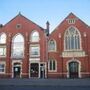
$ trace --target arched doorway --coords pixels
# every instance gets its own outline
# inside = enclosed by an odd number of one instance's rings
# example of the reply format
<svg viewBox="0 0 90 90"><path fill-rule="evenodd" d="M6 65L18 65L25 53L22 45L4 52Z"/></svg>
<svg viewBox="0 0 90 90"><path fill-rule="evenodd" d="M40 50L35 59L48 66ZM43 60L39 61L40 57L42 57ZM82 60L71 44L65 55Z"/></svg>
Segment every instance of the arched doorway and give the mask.
<svg viewBox="0 0 90 90"><path fill-rule="evenodd" d="M79 78L79 63L75 61L70 62L68 63L69 71L69 78Z"/></svg>
<svg viewBox="0 0 90 90"><path fill-rule="evenodd" d="M21 74L21 64L19 63L14 63L13 66L13 77L16 78L20 78Z"/></svg>

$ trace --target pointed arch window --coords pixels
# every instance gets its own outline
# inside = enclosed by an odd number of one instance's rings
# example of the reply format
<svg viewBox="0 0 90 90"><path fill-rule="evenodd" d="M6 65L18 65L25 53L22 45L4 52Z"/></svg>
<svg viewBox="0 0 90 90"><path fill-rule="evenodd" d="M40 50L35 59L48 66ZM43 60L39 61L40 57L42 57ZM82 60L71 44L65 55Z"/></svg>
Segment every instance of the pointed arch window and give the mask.
<svg viewBox="0 0 90 90"><path fill-rule="evenodd" d="M24 54L24 38L21 34L17 34L17 35L13 37L12 44L12 57L15 58L23 58Z"/></svg>
<svg viewBox="0 0 90 90"><path fill-rule="evenodd" d="M64 46L65 50L72 50L70 51L75 50L80 50L81 48L81 37L80 33L76 28L72 27L71 27L65 32L64 39Z"/></svg>
<svg viewBox="0 0 90 90"><path fill-rule="evenodd" d="M33 31L35 32L32 32L31 37L31 42L39 42L39 33L37 31Z"/></svg>
<svg viewBox="0 0 90 90"><path fill-rule="evenodd" d="M56 41L54 40L50 40L48 44L48 50L51 51L56 51Z"/></svg>

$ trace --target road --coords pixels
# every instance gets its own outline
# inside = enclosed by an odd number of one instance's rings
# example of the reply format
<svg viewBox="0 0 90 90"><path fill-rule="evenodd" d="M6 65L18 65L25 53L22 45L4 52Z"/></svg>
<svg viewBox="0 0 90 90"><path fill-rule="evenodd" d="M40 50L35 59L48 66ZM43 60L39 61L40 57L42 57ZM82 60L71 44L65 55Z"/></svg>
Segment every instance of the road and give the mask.
<svg viewBox="0 0 90 90"><path fill-rule="evenodd" d="M10 85L14 86L17 85L15 86L20 85L18 86L22 85L21 86L25 85L23 86L27 85L28 87L28 85L33 86L90 86L90 79L0 79L0 85L5 85L12 86Z"/></svg>
<svg viewBox="0 0 90 90"><path fill-rule="evenodd" d="M90 86L0 86L0 90L51 90L49 89L54 90L90 90Z"/></svg>
<svg viewBox="0 0 90 90"><path fill-rule="evenodd" d="M0 90L90 90L90 78L86 79L0 79Z"/></svg>

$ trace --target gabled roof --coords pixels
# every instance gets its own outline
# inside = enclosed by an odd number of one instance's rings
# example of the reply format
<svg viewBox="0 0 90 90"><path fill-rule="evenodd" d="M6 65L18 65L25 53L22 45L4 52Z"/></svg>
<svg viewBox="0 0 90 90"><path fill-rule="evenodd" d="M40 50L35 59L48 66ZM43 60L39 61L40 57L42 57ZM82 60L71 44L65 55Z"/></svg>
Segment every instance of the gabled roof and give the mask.
<svg viewBox="0 0 90 90"><path fill-rule="evenodd" d="M17 15L7 23L3 26L5 26L12 22L14 20L19 17L22 18L23 18L30 22L34 24L40 28L44 30L44 28L43 28L37 24L30 20L24 16L19 12L19 14Z"/></svg>
<svg viewBox="0 0 90 90"><path fill-rule="evenodd" d="M78 18L76 15L71 12L66 18Z"/></svg>
<svg viewBox="0 0 90 90"><path fill-rule="evenodd" d="M90 27L80 19L74 14L72 12L59 24L53 31L52 33L51 31L51 35L54 31L56 31L57 28L61 26L60 25L64 22L66 21L64 20L70 19L74 19L74 18L79 20L85 25L87 26L85 27Z"/></svg>
<svg viewBox="0 0 90 90"><path fill-rule="evenodd" d="M87 26L88 26L86 23L79 18L73 13L71 12L66 18L70 19L71 17L71 19L74 18L78 19L84 24Z"/></svg>

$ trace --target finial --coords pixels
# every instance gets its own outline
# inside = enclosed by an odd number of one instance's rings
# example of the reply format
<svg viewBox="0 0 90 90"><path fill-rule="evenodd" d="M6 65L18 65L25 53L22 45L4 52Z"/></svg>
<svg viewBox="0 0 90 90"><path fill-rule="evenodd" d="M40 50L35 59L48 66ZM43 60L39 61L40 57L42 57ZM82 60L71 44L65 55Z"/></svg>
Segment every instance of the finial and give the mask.
<svg viewBox="0 0 90 90"><path fill-rule="evenodd" d="M46 24L50 25L49 21L47 21Z"/></svg>
<svg viewBox="0 0 90 90"><path fill-rule="evenodd" d="M19 15L21 15L21 12L19 10Z"/></svg>

